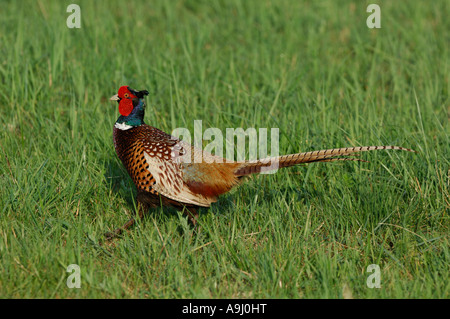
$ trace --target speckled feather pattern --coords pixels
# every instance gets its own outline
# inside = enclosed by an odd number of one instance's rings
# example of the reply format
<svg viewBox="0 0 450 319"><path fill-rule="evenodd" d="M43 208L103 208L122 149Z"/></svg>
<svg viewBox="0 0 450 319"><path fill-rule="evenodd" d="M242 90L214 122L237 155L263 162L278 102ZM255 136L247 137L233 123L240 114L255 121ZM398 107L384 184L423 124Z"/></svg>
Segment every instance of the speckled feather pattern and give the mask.
<svg viewBox="0 0 450 319"><path fill-rule="evenodd" d="M156 128L143 124L127 130L114 129L114 143L116 151L136 186L138 191L173 200L182 204L207 207L217 200L217 196L231 189L238 181L233 172L238 164L232 163L190 163L198 150L184 142L179 140ZM222 160L220 158L200 151L203 157L207 158L209 162ZM191 157L187 160L189 153Z"/></svg>

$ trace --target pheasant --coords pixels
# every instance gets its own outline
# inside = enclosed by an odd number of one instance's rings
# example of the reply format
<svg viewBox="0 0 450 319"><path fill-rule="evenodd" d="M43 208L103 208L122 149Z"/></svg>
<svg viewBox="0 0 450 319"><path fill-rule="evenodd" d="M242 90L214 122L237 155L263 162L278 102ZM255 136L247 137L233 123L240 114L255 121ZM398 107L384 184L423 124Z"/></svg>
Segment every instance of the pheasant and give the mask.
<svg viewBox="0 0 450 319"><path fill-rule="evenodd" d="M203 151L156 128L144 123L145 104L144 97L150 93L146 90L138 91L126 86L121 86L117 94L110 99L118 102L120 115L114 126L113 137L116 152L137 188L137 195L136 200L140 219L150 207L171 206L186 213L191 222L195 226L199 207L209 207L221 195L229 191L241 182L242 177L277 168L282 168L304 163L361 160L354 158L345 157L359 152L377 150L394 150L413 151L406 148L395 146L371 146L340 148L307 152L262 159L254 161L230 161ZM123 227L107 234L108 239L114 237L135 223L135 219L131 218ZM192 157L201 155L201 161L192 161Z"/></svg>

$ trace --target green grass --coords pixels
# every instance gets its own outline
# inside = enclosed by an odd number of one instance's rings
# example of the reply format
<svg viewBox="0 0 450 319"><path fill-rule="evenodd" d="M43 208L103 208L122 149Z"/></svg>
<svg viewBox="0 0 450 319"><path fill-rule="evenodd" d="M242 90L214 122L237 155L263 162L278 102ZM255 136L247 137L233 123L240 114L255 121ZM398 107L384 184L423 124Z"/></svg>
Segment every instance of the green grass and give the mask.
<svg viewBox="0 0 450 319"><path fill-rule="evenodd" d="M447 1L377 1L381 8L382 29L368 29L366 7L371 1L84 1L76 1L81 7L82 29L68 29L66 7L75 1L2 1L0 38L0 298L344 298L449 298L449 289L449 51L449 7ZM280 154L335 147L370 145L398 145L415 149L417 153L390 151L370 152L361 156L370 163L323 163L284 169L273 175L255 176L200 214L198 234L194 232L180 212L157 209L125 236L111 244L99 245L104 233L123 224L132 213L135 188L114 152L111 130L118 115L117 105L107 100L122 85L149 90L146 122L168 132L178 127L193 129L194 120L203 120L203 128L280 128ZM78 264L81 269L81 289L69 289L66 285L68 264ZM368 265L379 264L381 271L381 289L367 288Z"/></svg>

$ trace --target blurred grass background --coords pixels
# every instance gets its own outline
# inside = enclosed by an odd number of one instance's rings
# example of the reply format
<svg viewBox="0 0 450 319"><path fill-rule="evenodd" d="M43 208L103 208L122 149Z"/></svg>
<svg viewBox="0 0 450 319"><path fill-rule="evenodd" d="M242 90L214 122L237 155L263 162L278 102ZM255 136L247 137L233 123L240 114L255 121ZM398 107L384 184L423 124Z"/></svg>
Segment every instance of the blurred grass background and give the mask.
<svg viewBox="0 0 450 319"><path fill-rule="evenodd" d="M377 1L381 8L381 29L367 29L367 5L373 1L109 1L77 1L81 8L81 29L68 29L66 7L75 1L1 1L0 17L0 226L0 298L449 298L449 98L449 4L445 1ZM256 176L200 214L200 231L196 235L182 216L171 210L156 210L122 239L100 246L103 233L124 223L133 209L134 186L114 153L111 130L118 115L117 105L107 100L122 85L148 90L146 122L167 132L181 126L193 130L194 120L203 120L203 128L280 128L280 154L336 147L370 145L398 145L415 149L417 154L390 151L364 154L362 158L371 163L312 164L283 170L274 175ZM78 264L81 269L81 289L69 289L66 285L68 264ZM381 289L369 289L366 284L370 263L381 267Z"/></svg>

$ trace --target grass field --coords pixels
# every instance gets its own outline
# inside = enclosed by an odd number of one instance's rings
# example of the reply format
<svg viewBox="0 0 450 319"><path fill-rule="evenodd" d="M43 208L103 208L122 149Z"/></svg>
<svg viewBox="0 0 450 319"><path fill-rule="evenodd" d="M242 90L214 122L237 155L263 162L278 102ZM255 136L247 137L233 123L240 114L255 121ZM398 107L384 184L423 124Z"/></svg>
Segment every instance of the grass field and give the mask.
<svg viewBox="0 0 450 319"><path fill-rule="evenodd" d="M447 1L375 1L381 6L381 29L368 29L366 6L374 1L80 1L2 1L0 16L0 260L0 298L449 298L449 157L449 6ZM276 175L255 176L200 214L198 234L193 231L183 214L167 208L154 211L121 239L100 246L104 233L123 224L133 212L135 188L114 151L111 128L119 115L117 105L108 100L122 84L150 91L145 123L169 132L180 126L193 130L194 120L203 120L203 128L280 128L280 154L337 147L372 145L398 145L414 149L418 153L383 151L361 154L369 162L321 163L282 169ZM72 2L81 6L81 29L66 27L67 7ZM81 271L81 289L67 288L69 264L78 264ZM368 265L379 265L381 288L368 288Z"/></svg>

